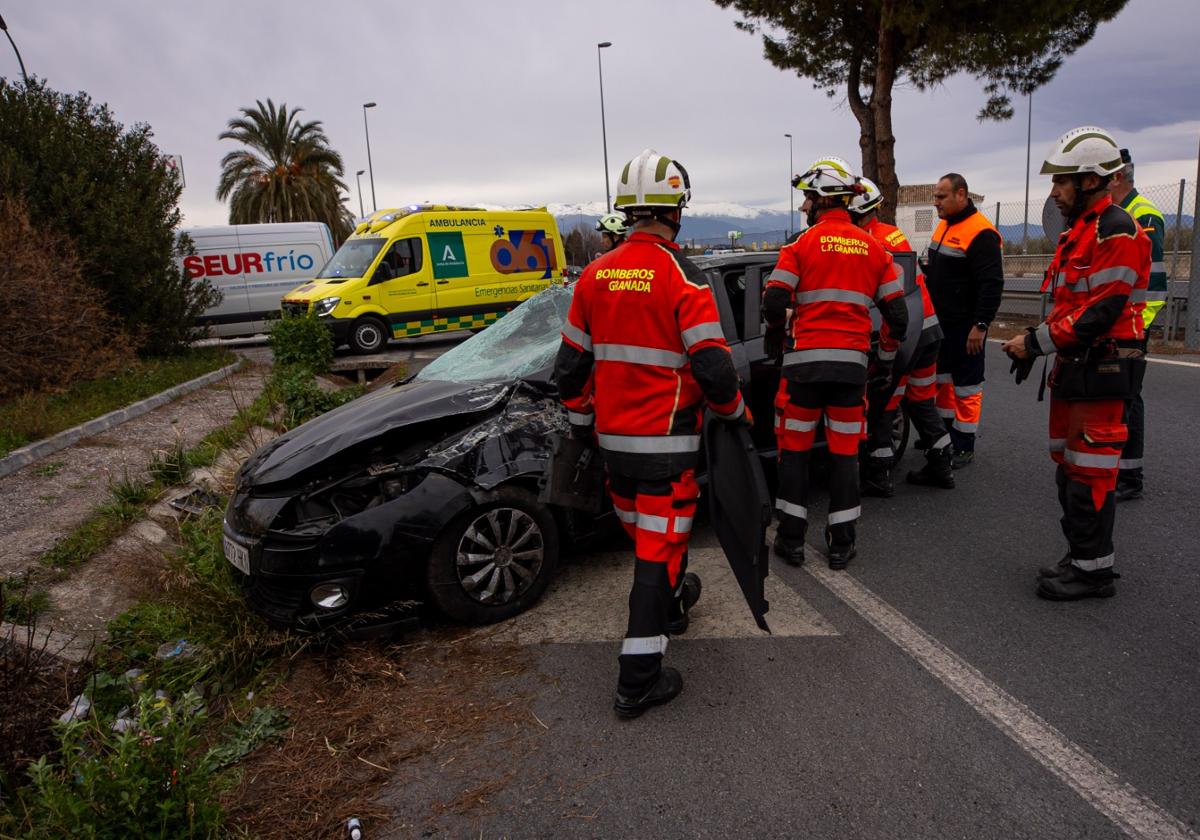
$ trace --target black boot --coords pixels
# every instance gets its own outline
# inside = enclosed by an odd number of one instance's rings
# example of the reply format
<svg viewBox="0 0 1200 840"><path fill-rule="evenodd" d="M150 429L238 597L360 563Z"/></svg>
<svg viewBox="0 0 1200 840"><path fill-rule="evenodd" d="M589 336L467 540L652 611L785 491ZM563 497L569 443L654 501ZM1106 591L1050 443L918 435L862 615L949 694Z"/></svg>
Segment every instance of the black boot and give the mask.
<svg viewBox="0 0 1200 840"><path fill-rule="evenodd" d="M1039 579L1046 578L1052 578L1060 576L1067 568L1071 566L1071 556L1069 550L1059 562L1053 566L1044 566L1040 567L1037 574Z"/></svg>
<svg viewBox="0 0 1200 840"><path fill-rule="evenodd" d="M953 450L952 446L948 445L938 449L929 449L926 453L926 465L919 471L910 471L906 477L908 483L920 486L929 486L947 489L955 489L955 480L952 464Z"/></svg>
<svg viewBox="0 0 1200 840"><path fill-rule="evenodd" d="M861 485L861 493L865 495L886 498L894 497L894 485L891 473L891 459L870 457L865 460L864 469Z"/></svg>
<svg viewBox="0 0 1200 840"><path fill-rule="evenodd" d="M961 469L972 463L975 454L974 450L962 450L955 451L952 457L952 469L956 470Z"/></svg>
<svg viewBox="0 0 1200 840"><path fill-rule="evenodd" d="M657 680L644 694L637 697L627 697L618 693L614 702L614 710L619 717L630 719L638 717L650 707L668 702L676 697L681 692L683 684L680 673L672 667L663 666Z"/></svg>
<svg viewBox="0 0 1200 840"><path fill-rule="evenodd" d="M681 635L688 629L689 623L688 613L698 600L702 589L701 581L698 575L688 571L683 577L679 590L670 607L668 626L669 635Z"/></svg>
<svg viewBox="0 0 1200 840"><path fill-rule="evenodd" d="M773 546L774 553L790 565L799 567L803 564L805 557L805 543L803 537L798 540L785 538L777 534Z"/></svg>
<svg viewBox="0 0 1200 840"><path fill-rule="evenodd" d="M1141 478L1129 478L1125 476L1119 476L1115 491L1115 501L1122 502L1141 498L1143 494L1143 483Z"/></svg>
<svg viewBox="0 0 1200 840"><path fill-rule="evenodd" d="M827 547L828 563L830 569L837 570L845 569L850 561L857 555L854 541L834 543L834 535L831 528L827 528L825 535Z"/></svg>
<svg viewBox="0 0 1200 840"><path fill-rule="evenodd" d="M1107 598L1115 595L1115 586L1113 582L1119 576L1108 569L1091 572L1087 572L1073 565L1067 565L1055 577L1043 577L1038 580L1037 595L1041 598L1058 601L1077 600L1087 598Z"/></svg>

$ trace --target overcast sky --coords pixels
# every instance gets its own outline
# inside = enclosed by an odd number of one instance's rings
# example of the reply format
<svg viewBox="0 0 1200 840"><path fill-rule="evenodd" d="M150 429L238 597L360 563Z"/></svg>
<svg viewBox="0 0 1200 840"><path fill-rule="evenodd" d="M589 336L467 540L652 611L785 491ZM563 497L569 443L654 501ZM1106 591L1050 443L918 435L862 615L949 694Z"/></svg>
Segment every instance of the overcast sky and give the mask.
<svg viewBox="0 0 1200 840"><path fill-rule="evenodd" d="M735 205L788 209L788 131L794 135L794 170L820 155L838 154L858 165L857 124L839 96L830 100L807 81L773 68L762 56L761 38L734 29L735 14L704 0L609 0L603 3L530 0L409 2L213 0L190 4L179 0L0 0L0 8L30 72L64 91L84 90L127 123L148 122L163 152L182 155L188 184L182 199L187 224L224 224L228 210L214 198L220 158L237 144L216 139L239 108L267 98L305 108L304 118L320 120L346 164L350 209L359 212L354 171L368 168L361 103L378 102L369 115L376 198L380 208L425 200L501 205L605 203L596 42L614 42L602 55L610 173L648 145L683 162L691 174L695 210ZM1197 0L1131 0L1123 13L1066 63L1053 82L1033 96L1033 199L1048 189L1036 172L1046 148L1060 133L1081 123L1105 126L1134 151L1141 185L1194 179L1200 126L1200 27ZM893 101L898 169L902 183L929 182L953 168L990 201L1023 198L1026 124L1023 102L1012 122L979 124L974 117L983 100L976 81L962 76L932 92L898 90ZM16 59L6 43L0 43L0 76L17 76ZM368 175L361 176L367 212L372 206Z"/></svg>

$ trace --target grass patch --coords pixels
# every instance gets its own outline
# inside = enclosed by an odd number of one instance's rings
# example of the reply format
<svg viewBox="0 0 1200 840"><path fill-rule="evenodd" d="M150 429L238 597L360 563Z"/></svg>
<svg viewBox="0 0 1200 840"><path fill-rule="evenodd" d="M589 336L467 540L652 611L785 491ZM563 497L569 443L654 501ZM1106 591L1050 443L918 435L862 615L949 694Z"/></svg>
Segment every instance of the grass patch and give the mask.
<svg viewBox="0 0 1200 840"><path fill-rule="evenodd" d="M49 607L49 597L46 590L37 585L27 576L17 576L0 582L0 618L6 622L22 625L31 625L37 616Z"/></svg>
<svg viewBox="0 0 1200 840"><path fill-rule="evenodd" d="M75 385L62 392L34 392L0 402L0 458L15 449L92 419L232 363L236 357L224 347L193 348L178 356L139 360L119 373Z"/></svg>
<svg viewBox="0 0 1200 840"><path fill-rule="evenodd" d="M164 450L157 450L152 453L148 471L155 481L164 486L174 486L186 483L191 473L192 465L189 461L188 453L182 442L177 440L171 448Z"/></svg>

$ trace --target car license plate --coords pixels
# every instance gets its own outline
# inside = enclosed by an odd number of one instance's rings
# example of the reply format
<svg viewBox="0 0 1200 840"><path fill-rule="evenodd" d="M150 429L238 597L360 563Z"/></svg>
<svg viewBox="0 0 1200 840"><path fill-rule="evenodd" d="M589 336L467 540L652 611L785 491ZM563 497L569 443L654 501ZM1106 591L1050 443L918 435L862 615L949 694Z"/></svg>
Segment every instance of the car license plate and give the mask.
<svg viewBox="0 0 1200 840"><path fill-rule="evenodd" d="M250 565L249 550L228 537L223 535L223 545L226 558L233 566L243 573L249 575L250 573Z"/></svg>

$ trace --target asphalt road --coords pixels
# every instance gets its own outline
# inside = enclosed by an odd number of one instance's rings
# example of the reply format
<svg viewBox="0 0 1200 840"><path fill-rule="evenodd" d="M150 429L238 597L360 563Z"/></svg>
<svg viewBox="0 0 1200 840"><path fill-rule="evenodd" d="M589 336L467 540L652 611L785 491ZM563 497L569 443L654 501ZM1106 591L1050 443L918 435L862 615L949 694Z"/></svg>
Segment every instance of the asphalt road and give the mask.
<svg viewBox="0 0 1200 840"><path fill-rule="evenodd" d="M1056 604L1034 597L1034 570L1064 553L1045 431L1049 403L1036 403L1036 385L1014 386L996 344L992 344L977 462L961 472L955 492L901 486L894 500L866 500L857 558L845 573L829 572L816 549L822 523L811 523L809 561L799 570L776 563L771 574L813 612L823 631L771 637L704 630L703 612L734 596L710 585L697 608L692 632L672 642L666 659L685 674L681 698L632 722L618 721L611 712L619 640L602 632L592 641L544 642L530 649L535 668L502 690L530 694L539 726L524 748L496 747L474 781L497 780L479 806L422 817L434 793L447 798L448 772L431 764L420 781L386 794L398 812L407 813L425 837L591 837L1022 838L1197 837L1200 832L1200 529L1194 481L1200 462L1200 366L1152 363L1145 383L1148 427L1146 498L1119 506L1117 524L1118 595L1111 600ZM559 593L552 591L538 610L552 610ZM900 471L918 466L920 454L910 453ZM573 620L584 626L594 619L579 608ZM712 545L711 536L700 531L695 546Z"/></svg>

